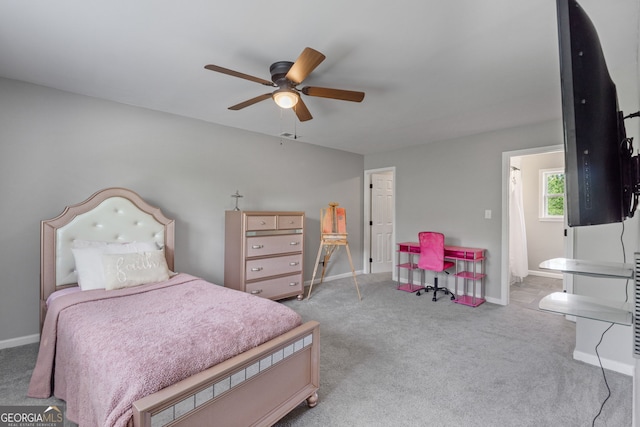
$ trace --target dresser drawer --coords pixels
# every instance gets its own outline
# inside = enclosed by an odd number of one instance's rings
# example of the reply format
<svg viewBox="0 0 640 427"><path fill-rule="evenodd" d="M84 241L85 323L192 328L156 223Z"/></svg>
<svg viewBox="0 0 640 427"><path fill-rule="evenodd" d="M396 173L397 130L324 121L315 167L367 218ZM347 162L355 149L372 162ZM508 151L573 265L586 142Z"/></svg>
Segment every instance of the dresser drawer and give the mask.
<svg viewBox="0 0 640 427"><path fill-rule="evenodd" d="M303 289L302 273L290 276L282 277L246 284L246 292L266 298L282 297L284 295L302 295Z"/></svg>
<svg viewBox="0 0 640 427"><path fill-rule="evenodd" d="M246 260L246 266L245 277L247 281L253 280L266 277L302 271L302 254L295 254L293 255L258 259L254 260Z"/></svg>
<svg viewBox="0 0 640 427"><path fill-rule="evenodd" d="M301 229L303 226L303 217L299 215L292 216L290 215L280 215L277 219L278 229Z"/></svg>
<svg viewBox="0 0 640 427"><path fill-rule="evenodd" d="M247 257L252 257L285 253L298 252L302 251L302 244L303 236L300 234L293 234L289 235L260 236L247 238L246 253Z"/></svg>
<svg viewBox="0 0 640 427"><path fill-rule="evenodd" d="M276 216L274 215L255 216L247 216L246 220L247 222L246 226L246 230L250 231L261 230L272 230L276 229Z"/></svg>

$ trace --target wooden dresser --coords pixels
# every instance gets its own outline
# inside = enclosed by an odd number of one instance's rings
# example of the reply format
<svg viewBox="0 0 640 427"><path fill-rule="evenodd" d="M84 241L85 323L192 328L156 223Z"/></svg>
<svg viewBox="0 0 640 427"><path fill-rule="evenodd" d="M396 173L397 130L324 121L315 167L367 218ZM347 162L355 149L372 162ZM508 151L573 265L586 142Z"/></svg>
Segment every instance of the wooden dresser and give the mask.
<svg viewBox="0 0 640 427"><path fill-rule="evenodd" d="M303 297L304 212L244 211L226 211L225 220L225 241L224 286L274 300L295 296L301 301Z"/></svg>

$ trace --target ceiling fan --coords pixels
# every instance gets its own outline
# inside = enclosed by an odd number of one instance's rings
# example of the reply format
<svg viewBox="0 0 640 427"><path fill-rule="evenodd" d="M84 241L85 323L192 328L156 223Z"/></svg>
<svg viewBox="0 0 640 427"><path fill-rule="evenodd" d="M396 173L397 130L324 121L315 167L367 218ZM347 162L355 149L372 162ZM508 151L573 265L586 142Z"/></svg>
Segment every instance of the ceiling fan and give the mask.
<svg viewBox="0 0 640 427"><path fill-rule="evenodd" d="M284 108L293 108L299 120L304 121L311 120L312 116L299 94L356 102L361 102L365 96L363 92L308 86L298 90L297 86L325 59L325 55L311 48L306 47L295 62L285 61L274 62L270 67L271 81L214 65L205 65L206 69L256 82L267 86L279 88L272 92L263 94L230 107L229 110L239 110L272 97L278 106Z"/></svg>

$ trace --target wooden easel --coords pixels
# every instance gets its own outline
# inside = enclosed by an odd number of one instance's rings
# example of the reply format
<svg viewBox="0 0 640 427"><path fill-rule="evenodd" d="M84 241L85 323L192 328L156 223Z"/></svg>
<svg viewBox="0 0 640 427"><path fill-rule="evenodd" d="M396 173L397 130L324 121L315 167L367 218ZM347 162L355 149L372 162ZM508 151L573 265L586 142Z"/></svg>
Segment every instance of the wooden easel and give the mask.
<svg viewBox="0 0 640 427"><path fill-rule="evenodd" d="M321 241L317 256L307 299L311 298L310 297L322 251L325 249L323 265L320 282L322 283L325 275L326 267L332 254L341 246L345 246L359 300L361 300L361 298L347 238L346 225L346 213L344 208L338 208L339 203L331 202L328 208L321 209Z"/></svg>

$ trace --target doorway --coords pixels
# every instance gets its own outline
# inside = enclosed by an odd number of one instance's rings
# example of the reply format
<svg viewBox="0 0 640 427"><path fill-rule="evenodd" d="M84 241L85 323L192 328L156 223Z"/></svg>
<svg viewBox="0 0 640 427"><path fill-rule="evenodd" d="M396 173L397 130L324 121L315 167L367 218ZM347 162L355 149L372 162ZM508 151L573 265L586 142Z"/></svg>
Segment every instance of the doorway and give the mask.
<svg viewBox="0 0 640 427"><path fill-rule="evenodd" d="M368 170L364 172L364 231L363 259L364 273L368 274L372 273L393 272L395 233L395 167Z"/></svg>
<svg viewBox="0 0 640 427"><path fill-rule="evenodd" d="M507 152L503 152L503 171L502 226L501 299L500 303L506 305L510 303L510 293L512 281L512 263L511 254L519 252L514 244L512 232L509 225L514 216L510 213L509 205L513 198L511 191L512 179L521 177L519 168L520 164L527 165L527 174L523 176L529 182L525 185L528 202L528 208L527 230L534 230L526 233L528 241L525 247L534 249L532 254L524 255L529 263L527 274L533 278L555 277L563 279L563 289L571 291L572 287L571 275L566 277L550 272L542 271L537 267L542 260L558 257L572 258L573 254L573 232L563 223L555 223L546 222L539 215L538 207L540 202L540 180L544 162L554 158L559 158L563 169L563 159L560 154L564 149L562 145L558 145ZM542 239L554 240L555 245L548 246L550 242Z"/></svg>

